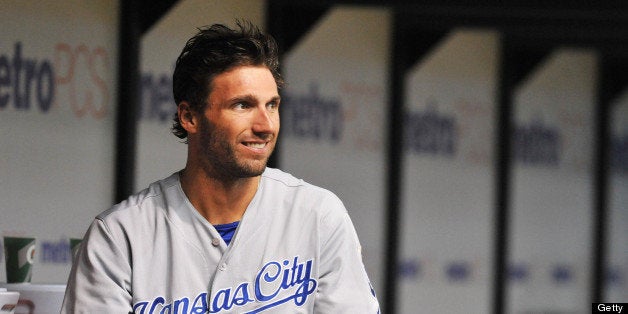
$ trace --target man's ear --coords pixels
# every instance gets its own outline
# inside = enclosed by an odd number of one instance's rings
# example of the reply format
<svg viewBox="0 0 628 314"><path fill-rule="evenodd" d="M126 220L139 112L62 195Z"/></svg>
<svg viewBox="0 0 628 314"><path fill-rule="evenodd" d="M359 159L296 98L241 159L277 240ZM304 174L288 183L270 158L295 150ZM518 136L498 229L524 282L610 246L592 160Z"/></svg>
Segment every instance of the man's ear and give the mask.
<svg viewBox="0 0 628 314"><path fill-rule="evenodd" d="M199 124L199 121L197 115L188 102L182 101L177 107L179 121L181 125L189 134L193 134L197 132Z"/></svg>

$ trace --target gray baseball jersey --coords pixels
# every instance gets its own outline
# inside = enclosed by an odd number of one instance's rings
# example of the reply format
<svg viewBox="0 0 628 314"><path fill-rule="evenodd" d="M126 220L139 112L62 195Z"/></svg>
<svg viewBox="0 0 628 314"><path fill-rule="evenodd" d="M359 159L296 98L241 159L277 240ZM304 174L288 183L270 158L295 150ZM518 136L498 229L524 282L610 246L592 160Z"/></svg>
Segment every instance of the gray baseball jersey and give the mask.
<svg viewBox="0 0 628 314"><path fill-rule="evenodd" d="M177 173L163 180L154 183L144 190L97 216L87 232L76 257L69 277L62 313L208 313L378 313L379 307L362 262L358 238L344 205L333 193L307 183L279 170L268 168L263 174L257 191L246 211L231 243L228 247L214 227L195 210L183 192Z"/></svg>

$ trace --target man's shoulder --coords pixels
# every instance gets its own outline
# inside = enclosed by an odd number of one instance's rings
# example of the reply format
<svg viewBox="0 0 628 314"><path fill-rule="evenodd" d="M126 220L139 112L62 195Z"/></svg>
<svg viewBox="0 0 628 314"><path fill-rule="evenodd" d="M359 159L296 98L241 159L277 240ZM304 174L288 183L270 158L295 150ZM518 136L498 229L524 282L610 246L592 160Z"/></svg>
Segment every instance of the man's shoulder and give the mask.
<svg viewBox="0 0 628 314"><path fill-rule="evenodd" d="M275 168L267 168L261 177L266 181L266 185L273 184L275 188L284 189L286 193L290 194L293 193L297 193L302 196L313 200L316 199L329 199L337 202L341 202L335 193L325 188L310 183L302 179L296 177L291 174Z"/></svg>
<svg viewBox="0 0 628 314"><path fill-rule="evenodd" d="M172 188L177 186L179 181L177 172L170 176L152 183L146 188L138 192L131 195L124 200L114 205L110 208L100 213L97 217L97 219L104 220L122 218L130 218L139 215L153 214L156 207L164 206L165 199L164 195L168 189Z"/></svg>
<svg viewBox="0 0 628 314"><path fill-rule="evenodd" d="M265 180L279 183L288 187L296 187L303 186L307 184L304 180L297 178L291 174L283 171L279 169L267 167L261 177Z"/></svg>
<svg viewBox="0 0 628 314"><path fill-rule="evenodd" d="M278 184L287 188L291 188L304 189L313 191L318 191L324 194L330 193L334 194L332 192L324 188L317 186L306 181L302 179L298 178L291 174L275 168L268 168L268 166L262 175L263 180L264 178L268 182L274 182Z"/></svg>

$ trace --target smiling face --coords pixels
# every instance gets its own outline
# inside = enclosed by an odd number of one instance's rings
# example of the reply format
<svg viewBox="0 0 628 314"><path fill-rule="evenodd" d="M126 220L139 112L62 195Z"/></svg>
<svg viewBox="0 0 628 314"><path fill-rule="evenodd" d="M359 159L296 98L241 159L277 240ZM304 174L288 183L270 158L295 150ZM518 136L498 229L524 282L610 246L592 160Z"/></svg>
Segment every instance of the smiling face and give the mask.
<svg viewBox="0 0 628 314"><path fill-rule="evenodd" d="M261 175L274 148L276 143L280 125L279 114L279 105L280 99L276 82L272 74L265 66L240 66L218 75L213 79L208 104L200 116L197 134L201 164L206 173L224 179L232 179L252 177Z"/></svg>

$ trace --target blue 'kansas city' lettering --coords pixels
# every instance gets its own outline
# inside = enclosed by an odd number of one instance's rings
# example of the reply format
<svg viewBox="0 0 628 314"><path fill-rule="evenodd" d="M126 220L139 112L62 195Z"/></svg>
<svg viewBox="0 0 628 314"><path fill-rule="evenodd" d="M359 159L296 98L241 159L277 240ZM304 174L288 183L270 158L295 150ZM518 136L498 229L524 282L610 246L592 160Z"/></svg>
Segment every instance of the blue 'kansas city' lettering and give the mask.
<svg viewBox="0 0 628 314"><path fill-rule="evenodd" d="M167 303L163 297L157 297L151 301L140 301L133 306L134 313L144 314L161 313L217 313L230 310L236 307L240 307L253 302L259 302L262 306L245 313L250 314L259 313L291 301L297 306L302 306L316 289L317 281L312 278L313 259L299 264L298 257L294 257L292 261L286 259L282 262L272 261L265 264L256 275L254 282L244 282L237 286L220 289L209 300L207 292L203 292L192 298L186 297Z"/></svg>

